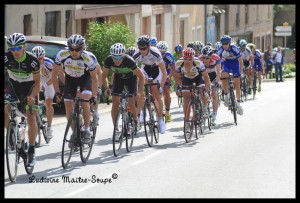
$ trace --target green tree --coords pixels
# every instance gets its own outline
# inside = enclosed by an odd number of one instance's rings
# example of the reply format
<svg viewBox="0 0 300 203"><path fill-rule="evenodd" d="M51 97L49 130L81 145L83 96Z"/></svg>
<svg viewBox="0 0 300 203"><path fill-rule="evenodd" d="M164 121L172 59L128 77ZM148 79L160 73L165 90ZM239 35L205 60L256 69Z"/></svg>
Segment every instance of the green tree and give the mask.
<svg viewBox="0 0 300 203"><path fill-rule="evenodd" d="M113 22L104 23L100 23L93 21L88 24L87 36L85 36L87 44L87 50L88 50L95 54L101 67L103 67L104 61L107 56L110 55L110 47L116 43L120 43L124 44L126 48L135 45L136 39L136 35L132 32L128 26L120 22L112 23Z"/></svg>

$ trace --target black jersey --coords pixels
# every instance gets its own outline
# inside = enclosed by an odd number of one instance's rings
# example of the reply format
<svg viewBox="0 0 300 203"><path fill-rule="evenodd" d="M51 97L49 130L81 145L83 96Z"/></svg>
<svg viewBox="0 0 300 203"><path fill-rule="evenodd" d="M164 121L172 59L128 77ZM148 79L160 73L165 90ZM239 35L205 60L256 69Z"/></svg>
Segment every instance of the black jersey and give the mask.
<svg viewBox="0 0 300 203"><path fill-rule="evenodd" d="M112 56L110 55L106 58L104 64L104 68L111 69L112 69L113 72L115 72L115 76L113 77L126 79L131 77L134 75L133 70L134 70L138 67L137 66L135 62L132 57L131 57L126 54L125 55L122 62L119 66L116 66L114 62L113 61Z"/></svg>

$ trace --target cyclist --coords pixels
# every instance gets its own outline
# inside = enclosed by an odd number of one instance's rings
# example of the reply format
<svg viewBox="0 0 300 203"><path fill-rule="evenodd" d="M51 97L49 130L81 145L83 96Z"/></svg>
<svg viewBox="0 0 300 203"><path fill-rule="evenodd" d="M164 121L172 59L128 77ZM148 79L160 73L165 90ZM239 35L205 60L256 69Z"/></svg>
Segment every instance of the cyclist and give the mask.
<svg viewBox="0 0 300 203"><path fill-rule="evenodd" d="M35 46L31 51L38 59L40 64L41 70L41 80L42 86L44 90L45 100L46 113L47 119L47 123L48 123L46 131L46 137L51 140L53 136L51 127L54 111L53 104L53 100L55 93L53 85L52 77L52 73L54 64L53 60L47 57L45 57L45 51L43 47L39 46Z"/></svg>
<svg viewBox="0 0 300 203"><path fill-rule="evenodd" d="M222 46L222 44L218 41L217 41L214 46L214 53L216 53Z"/></svg>
<svg viewBox="0 0 300 203"><path fill-rule="evenodd" d="M198 86L205 83L205 85L207 92L210 92L210 81L209 76L205 68L204 64L200 61L198 57L195 57L195 51L191 48L189 47L184 50L184 53L183 58L181 58L176 62L175 67L175 72L176 70L175 77L176 85L178 86L182 85L183 86L190 86L194 83ZM190 100L190 94L189 90L182 90L183 96L183 110L185 111L187 107ZM204 109L208 103L204 103ZM181 81L181 75L183 76ZM203 80L204 77L204 82Z"/></svg>
<svg viewBox="0 0 300 203"><path fill-rule="evenodd" d="M167 42L163 41L161 41L157 43L157 47L161 53L163 60L164 61L167 73L167 77L163 90L164 97L165 111L165 121L167 122L171 122L172 118L171 119L170 109L171 103L170 88L172 84L172 82L171 82L175 69L175 61L173 56L168 50L168 46Z"/></svg>
<svg viewBox="0 0 300 203"><path fill-rule="evenodd" d="M26 38L24 34L18 33L12 33L7 40L8 50L5 54L4 59L5 64L5 68L8 73L8 83L6 87L6 93L5 97L14 100L18 100L24 103L24 99L27 99L27 105L32 106L32 114L26 107L26 114L28 126L29 147L28 152L28 166L34 166L36 162L35 155L35 142L37 134L36 109L37 111L37 96L40 90L40 64L38 59L30 52L26 52ZM5 127L8 128L8 123L10 110L10 106L5 113ZM23 112L23 108L21 111Z"/></svg>
<svg viewBox="0 0 300 203"><path fill-rule="evenodd" d="M166 129L164 120L163 119L163 103L160 95L163 93L163 89L167 78L166 67L160 52L156 47L150 46L150 37L147 35L141 35L137 41L138 51L133 55L133 59L137 62L141 61L142 63L141 69L147 83L149 78L153 78L153 82L157 82L160 83L160 88L152 87L153 96L156 101L156 105L158 113L159 127L160 134L164 134ZM142 121L143 116L141 112L140 121ZM143 106L143 102L141 99L141 106Z"/></svg>
<svg viewBox="0 0 300 203"><path fill-rule="evenodd" d="M180 58L183 56L183 51L182 53L183 49L183 48L181 44L177 44L174 49L175 53L174 51L173 55L175 62Z"/></svg>
<svg viewBox="0 0 300 203"><path fill-rule="evenodd" d="M260 92L261 92L261 76L263 72L263 70L265 70L264 64L263 62L263 58L261 53L257 48L256 50L256 45L252 43L248 43L247 46L248 47L251 49L253 55L254 61L253 69L256 69L254 70L252 70L252 77L253 75L255 70L258 72L258 76L257 76L259 83L257 91Z"/></svg>
<svg viewBox="0 0 300 203"><path fill-rule="evenodd" d="M201 55L201 50L204 46L204 44L200 41L195 41L193 45L193 49L195 50L195 55L196 57L200 57Z"/></svg>
<svg viewBox="0 0 300 203"><path fill-rule="evenodd" d="M151 37L150 40L150 46L152 46L156 47L157 45L157 38L155 37Z"/></svg>
<svg viewBox="0 0 300 203"><path fill-rule="evenodd" d="M53 82L56 93L57 101L61 101L61 94L57 91L59 91L58 85L57 76L59 69L63 68L65 75L64 98L64 102L66 111L66 115L67 121L71 114L74 104L74 100L76 96L77 90L77 86L80 86L81 99L88 100L91 102L81 102L83 113L83 125L81 129L83 136L82 142L87 144L91 142L90 121L90 103L96 104L97 86L97 76L96 63L94 59L84 50L86 45L85 40L82 36L77 34L73 34L67 39L68 49L63 50L59 51L56 56L54 68L52 75Z"/></svg>
<svg viewBox="0 0 300 203"><path fill-rule="evenodd" d="M210 80L211 84L215 84L212 87L211 93L212 95L212 99L213 105L212 103L213 108L212 119L212 124L213 126L216 125L216 119L218 108L218 98L216 88L218 88L220 82L221 66L221 61L219 56L215 54L214 53L214 49L210 46L204 46L201 51L201 53L202 57L200 59L204 64L208 73Z"/></svg>
<svg viewBox="0 0 300 203"><path fill-rule="evenodd" d="M251 70L254 63L253 58L252 52L247 46L246 48L247 42L247 41L243 39L239 41L239 44L244 66L244 72L246 73L247 77L247 86L249 87L248 90L248 94L251 94L252 85L251 83L252 79L251 74ZM242 77L245 77L243 74Z"/></svg>
<svg viewBox="0 0 300 203"><path fill-rule="evenodd" d="M239 75L243 73L243 62L239 48L231 43L231 37L227 35L225 35L221 37L220 42L222 43L222 47L218 50L217 55L219 55L223 60L221 78L228 78L229 74L229 73L232 69L232 72L233 76L241 76ZM234 78L234 84L236 92L237 104L237 113L241 115L243 115L243 110L241 106L240 105L240 78L238 77L239 78ZM229 96L228 81L226 80L222 80L221 82L225 95L224 106L228 107L229 101Z"/></svg>
<svg viewBox="0 0 300 203"><path fill-rule="evenodd" d="M124 45L120 43L116 43L111 46L110 51L111 55L107 56L104 62L104 67L102 76L103 84L105 91L105 96L112 95L112 106L111 113L112 119L114 124L119 105L120 105L120 93L121 95L125 85L128 87L129 95L128 104L132 112L135 125L135 129L137 129L138 121L137 113L137 109L135 106L135 97L142 93L144 85L144 77L141 71L137 66L135 62L132 57L127 54L125 54L126 50ZM108 88L108 84L106 78L108 74L110 68L114 73L112 86L112 90ZM139 85L137 89L137 84ZM138 84L137 82L138 78Z"/></svg>
<svg viewBox="0 0 300 203"><path fill-rule="evenodd" d="M136 47L132 46L128 48L127 47L126 54L127 54L132 57L133 56L137 49Z"/></svg>

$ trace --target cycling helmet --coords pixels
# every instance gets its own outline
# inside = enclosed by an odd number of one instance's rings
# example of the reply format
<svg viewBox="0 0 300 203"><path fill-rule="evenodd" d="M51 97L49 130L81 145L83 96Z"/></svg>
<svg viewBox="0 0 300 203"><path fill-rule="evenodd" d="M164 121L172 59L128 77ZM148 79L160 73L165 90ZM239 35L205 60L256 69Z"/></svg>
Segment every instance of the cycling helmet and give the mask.
<svg viewBox="0 0 300 203"><path fill-rule="evenodd" d="M196 51L199 51L199 53L204 46L204 44L200 41L195 41L193 45L193 49Z"/></svg>
<svg viewBox="0 0 300 203"><path fill-rule="evenodd" d="M133 55L137 49L136 48L132 46L133 47L129 47L126 51L126 55L127 54L131 56L133 56Z"/></svg>
<svg viewBox="0 0 300 203"><path fill-rule="evenodd" d="M176 51L174 52L181 52L183 49L181 44L178 44L176 45L174 50Z"/></svg>
<svg viewBox="0 0 300 203"><path fill-rule="evenodd" d="M137 44L139 47L148 46L150 45L150 37L147 35L143 35L139 37L137 41Z"/></svg>
<svg viewBox="0 0 300 203"><path fill-rule="evenodd" d="M217 50L222 47L222 44L218 41L217 41L214 46L215 48L215 50Z"/></svg>
<svg viewBox="0 0 300 203"><path fill-rule="evenodd" d="M35 46L31 51L37 58L40 57L45 56L45 51L43 47L39 46Z"/></svg>
<svg viewBox="0 0 300 203"><path fill-rule="evenodd" d="M249 43L245 46L251 49L252 51L256 49L256 45L252 43Z"/></svg>
<svg viewBox="0 0 300 203"><path fill-rule="evenodd" d="M220 41L222 44L226 43L230 43L231 39L231 37L227 35L223 35L220 40Z"/></svg>
<svg viewBox="0 0 300 203"><path fill-rule="evenodd" d="M214 50L211 46L208 45L204 46L201 50L201 55L204 56L208 56L214 53Z"/></svg>
<svg viewBox="0 0 300 203"><path fill-rule="evenodd" d="M156 46L157 44L157 38L155 37L151 37L150 40L150 45L152 46Z"/></svg>
<svg viewBox="0 0 300 203"><path fill-rule="evenodd" d="M190 48L194 48L194 42L191 42L187 44L187 49L189 47Z"/></svg>
<svg viewBox="0 0 300 203"><path fill-rule="evenodd" d="M166 41L159 41L157 44L157 48L158 48L160 52L166 52L168 49L168 45Z"/></svg>
<svg viewBox="0 0 300 203"><path fill-rule="evenodd" d="M115 43L117 44L113 44L110 49L110 54L114 56L118 56L123 55L126 51L126 49L124 45L120 43Z"/></svg>
<svg viewBox="0 0 300 203"><path fill-rule="evenodd" d="M242 40L241 39L239 43L240 47L246 47L247 43L247 41L243 39Z"/></svg>
<svg viewBox="0 0 300 203"><path fill-rule="evenodd" d="M188 48L185 49L183 54L183 58L194 58L195 54L195 52L193 48L188 47Z"/></svg>
<svg viewBox="0 0 300 203"><path fill-rule="evenodd" d="M205 45L212 46L212 43L209 42Z"/></svg>
<svg viewBox="0 0 300 203"><path fill-rule="evenodd" d="M77 34L73 34L75 35L71 35L68 39L67 42L68 46L78 46L85 47L85 38L82 36Z"/></svg>
<svg viewBox="0 0 300 203"><path fill-rule="evenodd" d="M8 39L7 40L7 44L10 46L14 46L24 44L26 43L26 38L24 34L19 33L15 33L11 35L10 35Z"/></svg>

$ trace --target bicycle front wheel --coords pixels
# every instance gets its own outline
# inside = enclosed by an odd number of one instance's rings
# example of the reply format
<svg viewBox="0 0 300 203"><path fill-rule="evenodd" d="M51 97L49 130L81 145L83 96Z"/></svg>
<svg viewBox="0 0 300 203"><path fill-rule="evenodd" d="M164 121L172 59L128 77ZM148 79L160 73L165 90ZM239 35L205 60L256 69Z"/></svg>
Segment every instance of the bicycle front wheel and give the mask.
<svg viewBox="0 0 300 203"><path fill-rule="evenodd" d="M177 96L178 100L178 107L181 108L182 106L183 100L183 96Z"/></svg>
<svg viewBox="0 0 300 203"><path fill-rule="evenodd" d="M195 127L195 133L197 133L196 128L196 119L194 106L192 102L189 102L189 103L185 111L184 120L184 137L186 142L189 143L191 140L194 130L194 125Z"/></svg>
<svg viewBox="0 0 300 203"><path fill-rule="evenodd" d="M16 181L17 172L18 166L18 152L17 139L16 124L14 121L10 121L9 124L9 126L7 130L6 141L6 155L7 169L10 181L12 182Z"/></svg>
<svg viewBox="0 0 300 203"><path fill-rule="evenodd" d="M256 83L257 78L256 74L254 74L253 83L253 101L255 99L257 87L257 81Z"/></svg>
<svg viewBox="0 0 300 203"><path fill-rule="evenodd" d="M135 129L135 125L133 125L133 117L132 113L129 113L128 111L128 117L126 125L127 131L126 142L126 146L127 152L130 152L132 149L134 139Z"/></svg>
<svg viewBox="0 0 300 203"><path fill-rule="evenodd" d="M233 90L230 90L231 107L231 111L234 117L234 122L236 126L237 124L237 108L236 104L235 97Z"/></svg>
<svg viewBox="0 0 300 203"><path fill-rule="evenodd" d="M77 132L78 127L77 126L78 124L73 114L69 118L66 128L64 136L62 148L62 152L61 159L63 168L66 169L70 161L71 157L72 154L76 143L75 140L75 139L77 136ZM74 125L74 129L73 131L71 127L72 123Z"/></svg>
<svg viewBox="0 0 300 203"><path fill-rule="evenodd" d="M118 112L117 112L114 125L113 138L113 152L115 157L116 157L120 154L121 148L123 142L124 130L124 124L122 116L122 110L123 109L119 108Z"/></svg>

